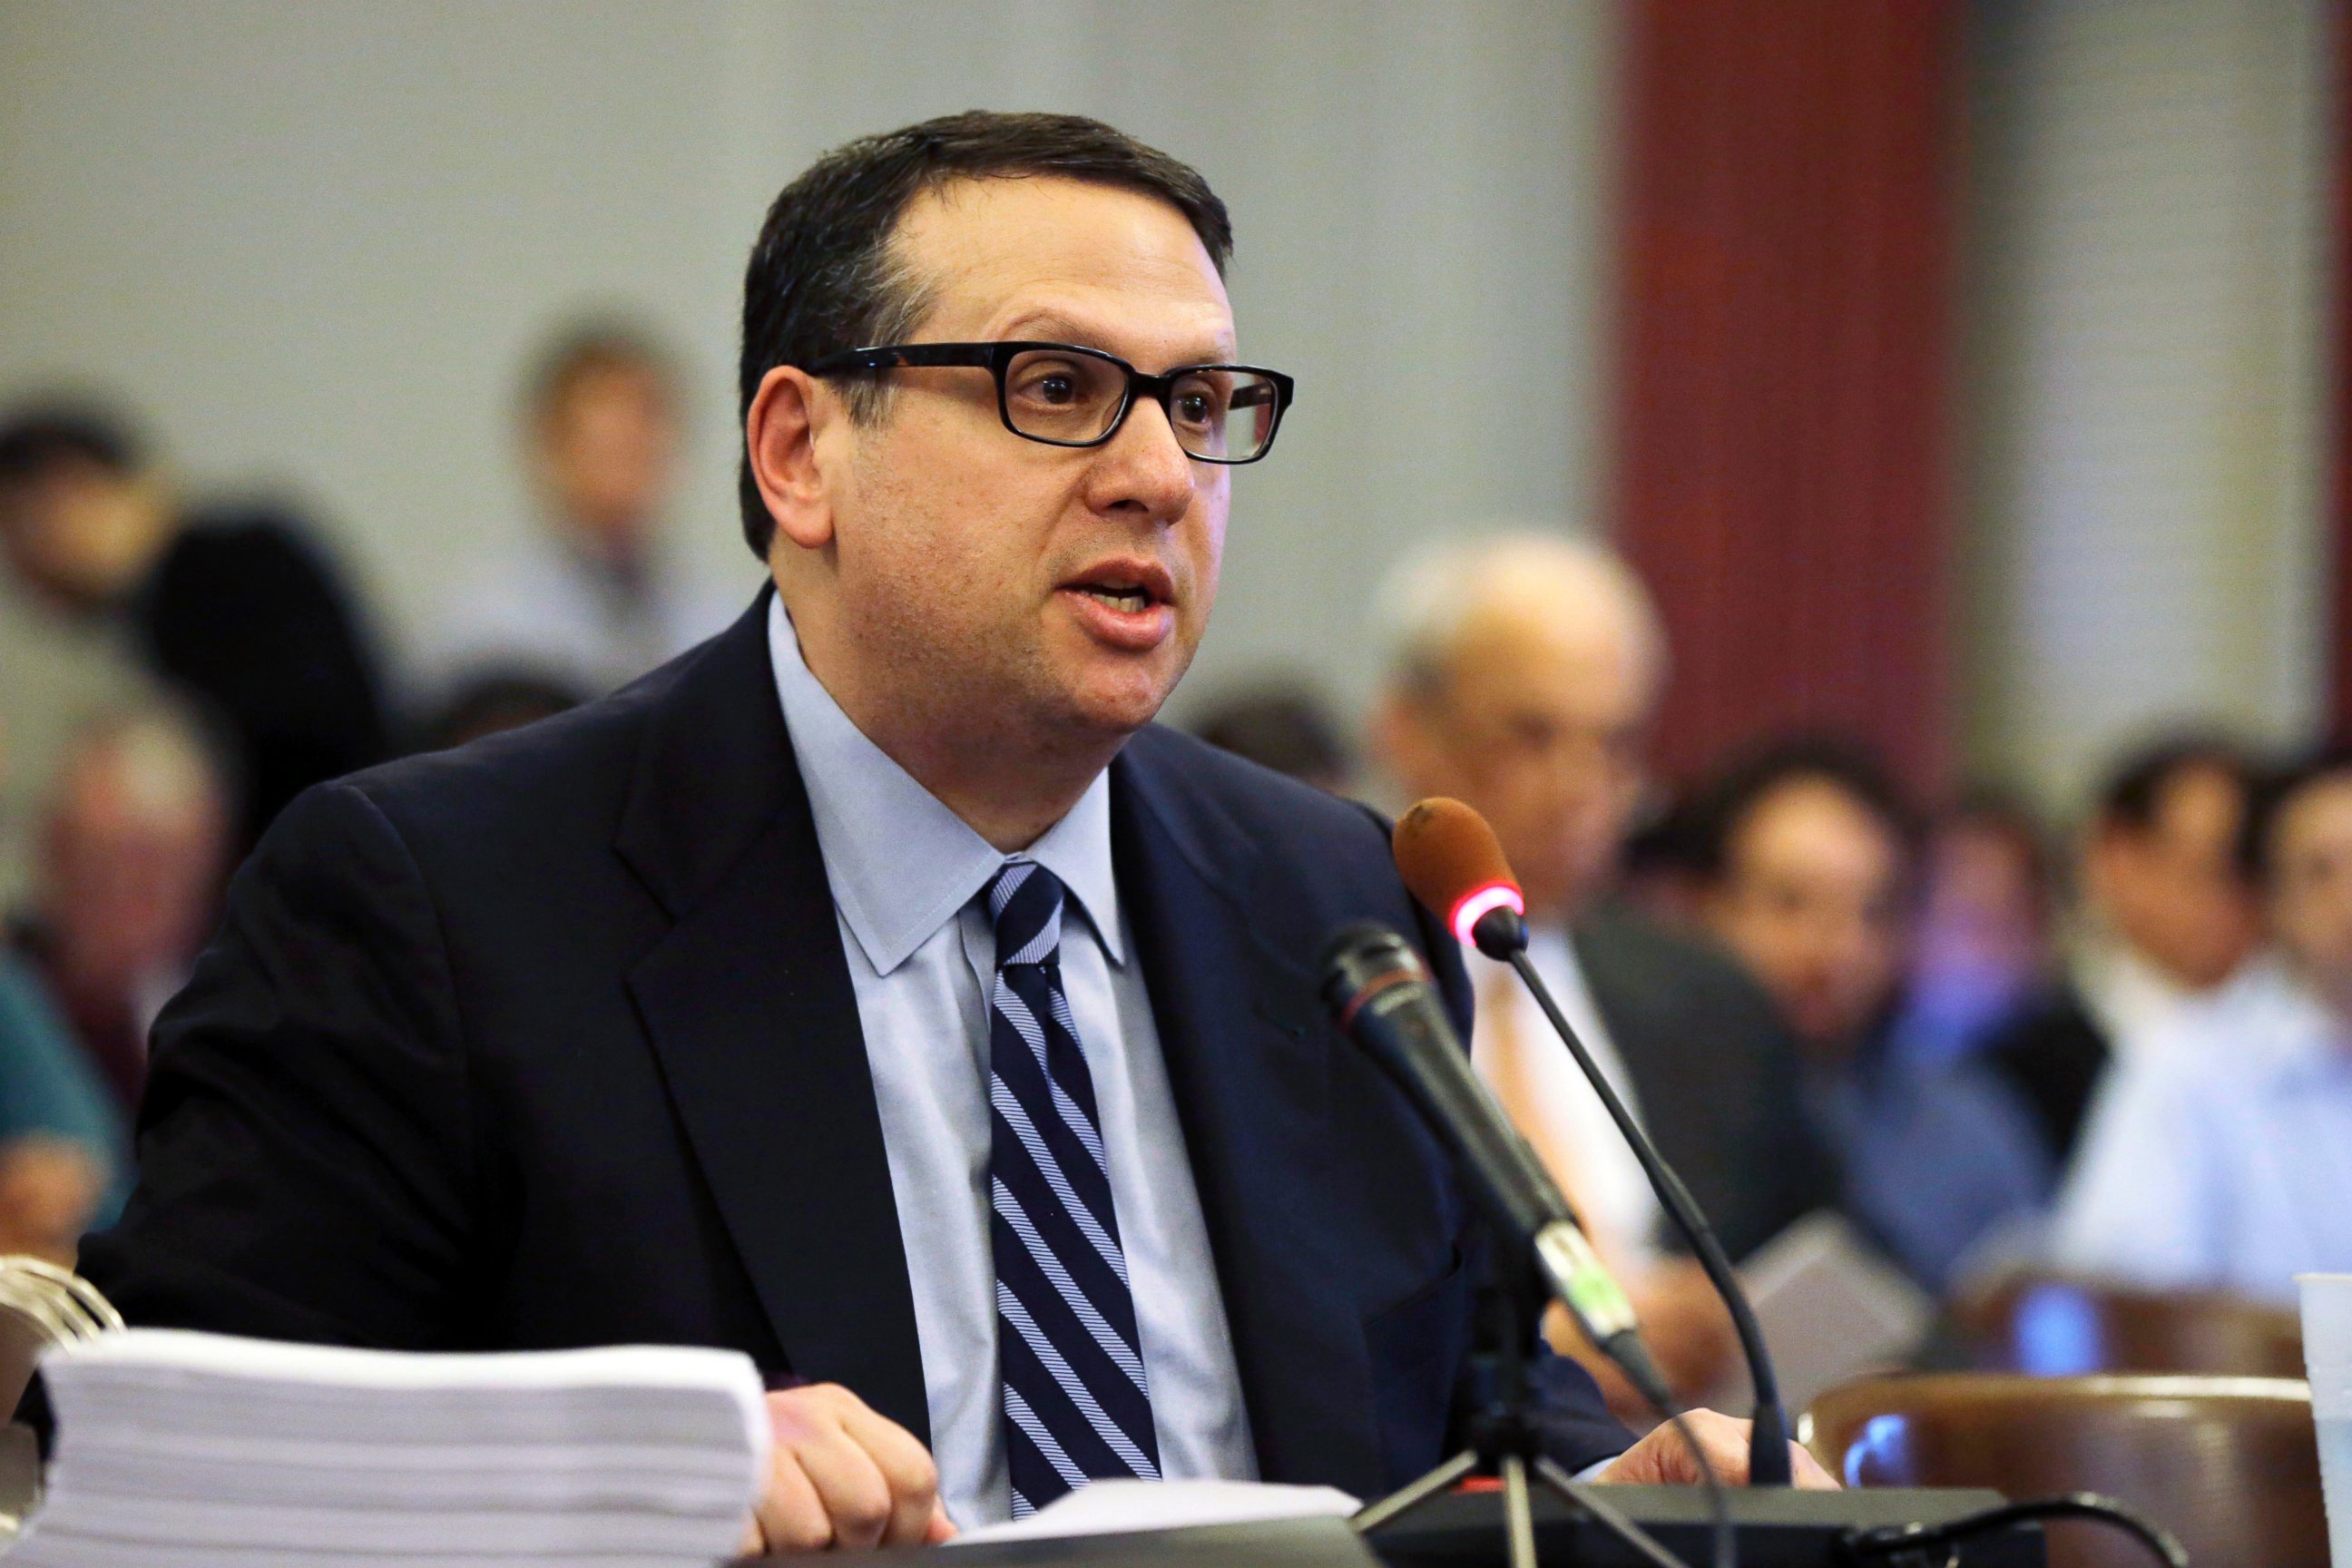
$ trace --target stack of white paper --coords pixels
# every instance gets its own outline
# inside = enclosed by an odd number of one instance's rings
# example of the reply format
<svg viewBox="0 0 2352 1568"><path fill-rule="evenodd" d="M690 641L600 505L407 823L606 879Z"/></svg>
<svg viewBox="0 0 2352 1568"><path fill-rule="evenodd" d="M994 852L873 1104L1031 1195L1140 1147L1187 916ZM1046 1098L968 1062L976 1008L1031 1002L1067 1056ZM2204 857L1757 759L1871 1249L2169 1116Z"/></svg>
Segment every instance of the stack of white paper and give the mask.
<svg viewBox="0 0 2352 1568"><path fill-rule="evenodd" d="M406 1354L294 1345L160 1330L131 1330L51 1350L41 1363L58 1427L45 1500L8 1559L39 1568L310 1564L518 1565L536 1560L624 1568L709 1564L737 1551L771 1440L759 1375L746 1356L677 1346L480 1355Z"/></svg>

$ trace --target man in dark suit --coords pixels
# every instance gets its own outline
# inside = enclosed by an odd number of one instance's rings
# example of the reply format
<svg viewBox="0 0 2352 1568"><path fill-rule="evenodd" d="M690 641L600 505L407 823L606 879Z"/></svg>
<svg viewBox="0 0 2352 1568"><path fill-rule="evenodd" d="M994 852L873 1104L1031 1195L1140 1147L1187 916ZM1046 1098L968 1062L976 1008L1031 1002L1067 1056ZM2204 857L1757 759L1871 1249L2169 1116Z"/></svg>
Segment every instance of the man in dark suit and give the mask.
<svg viewBox="0 0 2352 1568"><path fill-rule="evenodd" d="M1391 770L1412 795L1455 795L1491 820L1528 897L1531 958L1616 1086L1738 1258L1837 1194L1826 1162L1802 1128L1795 1050L1766 995L1723 953L1607 901L1622 847L1644 787L1643 743L1666 670L1663 632L1644 588L1623 563L1597 542L1556 535L1511 535L1452 546L1400 565L1381 602L1382 619L1394 640L1391 679L1372 727ZM1639 1304L1662 1370L1689 1397L1716 1385L1737 1349L1727 1319L1694 1261L1680 1255L1650 1188L1581 1076L1508 969L1473 957L1480 1021L1473 1055L1502 1100L1570 1194ZM1557 1337L1599 1375L1621 1410L1638 1409L1638 1396L1561 1321Z"/></svg>
<svg viewBox="0 0 2352 1568"><path fill-rule="evenodd" d="M1400 1096L1321 1017L1312 954L1336 922L1370 917L1419 936L1464 1016L1462 970L1410 906L1370 815L1150 726L1204 628L1216 584L1232 464L1264 454L1288 395L1286 379L1234 365L1224 210L1193 171L1094 121L972 113L848 144L782 194L753 253L745 294L743 521L777 583L730 632L613 698L524 731L332 784L297 802L236 881L224 933L161 1026L142 1135L143 1184L119 1229L88 1242L84 1268L133 1319L378 1346L483 1350L646 1340L740 1347L772 1376L776 1457L757 1522L770 1550L936 1540L1108 1476L1254 1476L1381 1492L1442 1458L1465 1371L1478 1237L1463 1188ZM1625 1446L1572 1366L1543 1371L1555 1452L1589 1466ZM1615 1463L1621 1479L1690 1474L1679 1449L1651 1442ZM1740 1471L1737 1423L1706 1424L1717 1465Z"/></svg>

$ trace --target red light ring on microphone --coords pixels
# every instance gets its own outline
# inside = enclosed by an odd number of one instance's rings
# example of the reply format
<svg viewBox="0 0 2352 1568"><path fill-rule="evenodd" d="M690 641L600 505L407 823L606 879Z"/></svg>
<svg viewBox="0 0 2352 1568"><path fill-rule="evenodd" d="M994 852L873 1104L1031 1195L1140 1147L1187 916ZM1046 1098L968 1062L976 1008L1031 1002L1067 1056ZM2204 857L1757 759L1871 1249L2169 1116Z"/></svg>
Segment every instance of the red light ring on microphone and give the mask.
<svg viewBox="0 0 2352 1568"><path fill-rule="evenodd" d="M1475 945L1473 931L1478 921L1496 909L1507 908L1523 916L1525 912L1524 895L1513 881L1497 879L1473 889L1454 903L1448 923L1459 941L1465 945Z"/></svg>

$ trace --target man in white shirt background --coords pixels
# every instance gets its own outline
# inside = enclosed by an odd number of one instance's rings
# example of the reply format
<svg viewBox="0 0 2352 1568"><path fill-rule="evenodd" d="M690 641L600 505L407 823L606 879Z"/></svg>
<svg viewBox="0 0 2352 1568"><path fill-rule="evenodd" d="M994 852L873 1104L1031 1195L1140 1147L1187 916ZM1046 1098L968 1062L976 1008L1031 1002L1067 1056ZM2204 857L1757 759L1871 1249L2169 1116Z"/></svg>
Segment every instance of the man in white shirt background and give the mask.
<svg viewBox="0 0 2352 1568"><path fill-rule="evenodd" d="M1453 546L1401 564L1381 599L1380 621L1393 637L1389 679L1371 727L1382 760L1410 798L1443 794L1467 801L1492 822L1527 895L1532 959L1596 1058L1740 1258L1834 1194L1833 1177L1804 1131L1796 1099L1794 1050L1762 992L1722 955L1607 903L1622 845L1644 795L1643 744L1667 673L1663 628L1639 578L1606 547L1587 539L1528 532ZM1650 1186L1600 1102L1508 968L1470 957L1478 1005L1473 1056L1629 1284L1663 1369L1682 1393L1704 1391L1727 1369L1735 1348L1727 1321L1695 1264L1674 1248ZM1562 1321L1559 1342L1585 1360L1620 1410L1632 1414L1638 1403Z"/></svg>
<svg viewBox="0 0 2352 1568"><path fill-rule="evenodd" d="M525 677L554 684L582 701L614 689L725 626L740 608L735 593L716 593L672 557L668 510L676 489L683 422L679 373L672 357L649 333L624 322L590 321L565 327L536 355L518 407L519 453L534 506L533 527L500 560L466 578L427 656L426 694L434 704L452 705L487 679Z"/></svg>
<svg viewBox="0 0 2352 1568"><path fill-rule="evenodd" d="M2222 1026L2269 987L2257 912L2236 855L2253 769L2243 751L2224 737L2184 732L2152 742L2122 759L2107 781L2083 841L2077 869L2084 914L2062 984L1988 1040L1986 1059L2019 1090L2036 1114L2054 1160L2068 1161L2111 1061L2128 1061L2196 1016L2210 1016Z"/></svg>
<svg viewBox="0 0 2352 1568"><path fill-rule="evenodd" d="M2219 1289L2292 1305L2295 1273L2352 1270L2352 750L2323 750L2254 793L2242 841L2245 868L2258 891L2279 962L2254 979L2227 1011L2190 1010L2154 1044L2115 1065L2087 1122L2074 1173L2062 1199L2052 1247L2059 1265L2152 1289Z"/></svg>

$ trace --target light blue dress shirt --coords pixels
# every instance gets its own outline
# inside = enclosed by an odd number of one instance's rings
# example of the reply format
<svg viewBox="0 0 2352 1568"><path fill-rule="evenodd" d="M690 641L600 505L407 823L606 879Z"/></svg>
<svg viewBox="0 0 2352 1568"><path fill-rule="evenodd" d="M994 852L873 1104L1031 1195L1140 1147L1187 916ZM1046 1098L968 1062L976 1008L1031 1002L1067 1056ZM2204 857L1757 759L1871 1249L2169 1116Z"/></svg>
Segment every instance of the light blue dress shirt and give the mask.
<svg viewBox="0 0 2352 1568"><path fill-rule="evenodd" d="M991 1147L988 995L996 972L993 932L979 896L1006 859L860 731L807 668L780 598L771 602L769 640L776 685L831 885L874 1083L913 1299L934 1452L950 1515L963 1528L1008 1520L1011 1498L1003 1440L988 1179ZM1255 1461L1217 1278L1148 994L1120 908L1112 868L1108 773L1024 854L1058 876L1070 895L1062 928L1062 978L1093 1079L1123 1251L1129 1267L1164 1478L1255 1479Z"/></svg>
<svg viewBox="0 0 2352 1568"><path fill-rule="evenodd" d="M2052 1237L2053 1258L2062 1266L2152 1288L2212 1287L2292 1305L2297 1271L2352 1272L2352 1033L2306 990L2283 975L2225 1018L2189 1023L2117 1068L2097 1099Z"/></svg>

